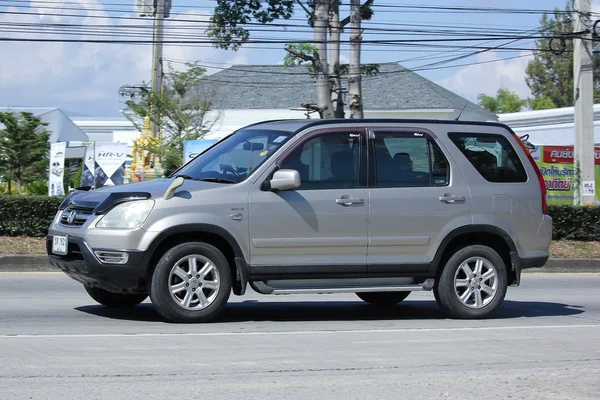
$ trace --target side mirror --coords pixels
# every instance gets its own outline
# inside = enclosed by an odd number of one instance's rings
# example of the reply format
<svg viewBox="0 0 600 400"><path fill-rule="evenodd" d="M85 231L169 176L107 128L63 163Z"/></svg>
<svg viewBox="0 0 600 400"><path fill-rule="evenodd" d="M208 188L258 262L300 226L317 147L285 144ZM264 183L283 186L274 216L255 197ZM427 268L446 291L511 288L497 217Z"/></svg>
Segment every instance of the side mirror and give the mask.
<svg viewBox="0 0 600 400"><path fill-rule="evenodd" d="M300 175L298 171L289 169L283 169L275 172L272 179L268 182L271 190L288 190L296 188L300 186L301 182Z"/></svg>

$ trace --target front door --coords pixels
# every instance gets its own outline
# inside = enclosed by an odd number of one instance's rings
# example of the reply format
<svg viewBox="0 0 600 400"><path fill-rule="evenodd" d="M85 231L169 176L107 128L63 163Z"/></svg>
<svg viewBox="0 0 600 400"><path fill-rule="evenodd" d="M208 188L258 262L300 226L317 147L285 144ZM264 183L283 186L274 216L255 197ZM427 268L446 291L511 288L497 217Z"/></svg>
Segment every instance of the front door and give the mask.
<svg viewBox="0 0 600 400"><path fill-rule="evenodd" d="M460 225L468 225L471 221L471 201L469 187L452 159L446 155L433 136L426 131L384 130L372 130L369 134L369 144L372 157L370 180L370 213L368 263L370 272L424 272L434 257L440 242L449 231Z"/></svg>
<svg viewBox="0 0 600 400"><path fill-rule="evenodd" d="M302 185L296 189L276 192L261 190L262 179L250 191L250 250L252 271L275 272L302 274L366 272L368 211L369 201L364 162L366 156L364 148L366 130L358 128L342 130L327 130L309 134L302 138L288 151L277 160L278 169L293 169L299 171Z"/></svg>

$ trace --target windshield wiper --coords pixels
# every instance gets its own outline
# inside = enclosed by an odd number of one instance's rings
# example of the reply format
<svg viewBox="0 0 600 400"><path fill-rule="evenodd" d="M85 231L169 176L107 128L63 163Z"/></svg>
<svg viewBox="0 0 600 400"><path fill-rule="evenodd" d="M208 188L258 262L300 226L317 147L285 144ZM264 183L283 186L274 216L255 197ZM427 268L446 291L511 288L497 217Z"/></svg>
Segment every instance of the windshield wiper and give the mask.
<svg viewBox="0 0 600 400"><path fill-rule="evenodd" d="M210 182L220 183L235 184L240 183L235 181L223 178L213 177L210 177L206 178L200 179L201 181Z"/></svg>

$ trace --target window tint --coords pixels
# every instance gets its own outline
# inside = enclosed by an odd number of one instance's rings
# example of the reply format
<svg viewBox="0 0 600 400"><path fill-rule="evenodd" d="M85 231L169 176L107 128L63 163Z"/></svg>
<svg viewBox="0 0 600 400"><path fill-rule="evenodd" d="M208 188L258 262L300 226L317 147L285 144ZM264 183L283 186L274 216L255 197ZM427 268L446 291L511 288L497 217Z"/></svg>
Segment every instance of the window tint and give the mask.
<svg viewBox="0 0 600 400"><path fill-rule="evenodd" d="M382 187L399 187L444 186L448 184L448 164L439 147L423 134L417 133L385 133L377 132L373 140L377 178L377 186Z"/></svg>
<svg viewBox="0 0 600 400"><path fill-rule="evenodd" d="M360 133L330 133L310 139L296 147L279 165L280 169L294 169L300 173L301 185L298 189L320 189L353 188L358 186L359 167Z"/></svg>
<svg viewBox="0 0 600 400"><path fill-rule="evenodd" d="M446 158L437 143L436 144L433 140L429 140L429 148L431 160L432 186L446 186L449 184L450 176L450 171L449 164Z"/></svg>
<svg viewBox="0 0 600 400"><path fill-rule="evenodd" d="M517 154L507 139L500 135L463 133L450 133L449 137L475 168L487 181L499 183L502 182L523 182L527 181L527 176L524 168Z"/></svg>

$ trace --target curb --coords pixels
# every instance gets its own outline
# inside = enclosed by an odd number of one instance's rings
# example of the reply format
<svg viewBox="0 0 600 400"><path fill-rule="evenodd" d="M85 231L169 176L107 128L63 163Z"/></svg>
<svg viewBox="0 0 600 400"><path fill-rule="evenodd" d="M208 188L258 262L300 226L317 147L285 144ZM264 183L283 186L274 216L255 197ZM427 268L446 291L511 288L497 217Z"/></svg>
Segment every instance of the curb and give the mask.
<svg viewBox="0 0 600 400"><path fill-rule="evenodd" d="M60 270L49 263L47 255L42 254L32 255L20 255L6 254L0 256L0 272L16 272L20 271L27 272L55 272ZM523 274L536 273L600 273L600 259L549 259L544 267L523 270Z"/></svg>
<svg viewBox="0 0 600 400"><path fill-rule="evenodd" d="M543 267L523 270L523 273L600 273L600 259L549 259Z"/></svg>
<svg viewBox="0 0 600 400"><path fill-rule="evenodd" d="M0 255L0 272L56 272L60 270L49 263L47 255L19 255L8 254L4 255Z"/></svg>

